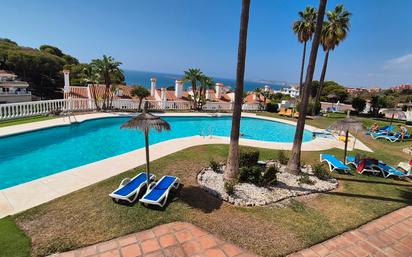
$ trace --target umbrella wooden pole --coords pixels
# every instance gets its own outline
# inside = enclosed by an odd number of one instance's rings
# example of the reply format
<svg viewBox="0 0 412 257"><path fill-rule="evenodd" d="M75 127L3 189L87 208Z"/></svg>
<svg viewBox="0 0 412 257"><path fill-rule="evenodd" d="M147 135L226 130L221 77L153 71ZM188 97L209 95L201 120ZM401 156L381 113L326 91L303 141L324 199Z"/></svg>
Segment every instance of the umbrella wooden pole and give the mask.
<svg viewBox="0 0 412 257"><path fill-rule="evenodd" d="M345 144L344 151L344 164L346 164L347 149L348 141L349 130L346 130Z"/></svg>
<svg viewBox="0 0 412 257"><path fill-rule="evenodd" d="M150 177L149 157L149 129L147 128L146 127L144 132L145 136L145 142L146 160L146 165L147 183L147 189L149 189Z"/></svg>
<svg viewBox="0 0 412 257"><path fill-rule="evenodd" d="M354 140L353 147L352 149L354 150L355 148L355 146L357 138L358 132L360 130L356 129L356 132Z"/></svg>

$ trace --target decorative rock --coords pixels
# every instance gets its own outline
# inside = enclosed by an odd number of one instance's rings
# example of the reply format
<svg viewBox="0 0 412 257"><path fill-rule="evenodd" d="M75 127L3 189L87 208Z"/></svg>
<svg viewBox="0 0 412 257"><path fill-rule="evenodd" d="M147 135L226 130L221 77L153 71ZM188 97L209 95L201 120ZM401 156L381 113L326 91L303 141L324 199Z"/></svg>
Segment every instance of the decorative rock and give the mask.
<svg viewBox="0 0 412 257"><path fill-rule="evenodd" d="M301 177L285 172L286 165L281 165L276 161L267 161L266 166L279 165L279 173L277 173L277 182L276 186L266 187L261 187L248 183L239 183L235 185L233 194L229 195L225 192L223 174L214 172L211 168L206 168L199 173L197 179L200 186L209 193L223 200L238 206L262 206L275 203L288 198L298 196L311 194L319 192L325 192L335 189L338 185L338 181L331 177L327 180L321 180L314 176L310 165L306 165L302 168L302 172L309 174L310 179L316 183L312 185L298 183L298 179ZM221 170L225 170L223 166Z"/></svg>

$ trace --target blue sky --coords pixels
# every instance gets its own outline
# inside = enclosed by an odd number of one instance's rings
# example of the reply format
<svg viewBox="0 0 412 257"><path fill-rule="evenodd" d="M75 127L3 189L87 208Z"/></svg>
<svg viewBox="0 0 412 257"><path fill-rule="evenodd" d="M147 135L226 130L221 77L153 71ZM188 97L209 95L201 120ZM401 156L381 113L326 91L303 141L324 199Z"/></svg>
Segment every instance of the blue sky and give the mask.
<svg viewBox="0 0 412 257"><path fill-rule="evenodd" d="M2 0L1 8L0 37L9 38L24 46L37 47L42 44L54 45L86 62L105 54L110 55L122 62L125 69L179 73L190 67L198 67L211 76L235 78L238 34L241 0L119 0L58 0L25 1L21 0ZM349 11L353 13L351 30L346 40L330 55L327 79L334 80L349 86L387 86L412 82L412 21L410 13L412 9L412 1L408 0L389 1L385 0L328 0L328 9L332 9L337 3L343 3ZM248 41L246 76L249 79L267 79L294 82L298 82L302 49L291 29L292 23L297 17L297 12L309 4L317 7L319 1L283 0L251 0L251 8ZM323 58L323 52L320 48L315 77L318 80Z"/></svg>

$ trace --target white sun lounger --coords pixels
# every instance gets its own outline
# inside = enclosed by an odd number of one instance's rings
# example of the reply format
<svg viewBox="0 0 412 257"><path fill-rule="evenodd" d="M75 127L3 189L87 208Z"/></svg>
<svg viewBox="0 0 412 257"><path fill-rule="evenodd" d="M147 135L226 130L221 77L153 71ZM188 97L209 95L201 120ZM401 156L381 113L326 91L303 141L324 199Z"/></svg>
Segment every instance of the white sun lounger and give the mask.
<svg viewBox="0 0 412 257"><path fill-rule="evenodd" d="M130 179L131 178L126 178L122 180L118 188L110 194L108 195L112 198L117 202L120 200L124 200L130 202L130 203L134 202L139 194L141 189L146 185L147 180L147 176L145 172L141 172L141 173ZM150 175L150 181L152 181L156 179L155 175L151 174Z"/></svg>
<svg viewBox="0 0 412 257"><path fill-rule="evenodd" d="M179 178L178 178L174 176L164 176L156 183L152 183L152 184L149 189L146 193L139 201L145 204L157 205L161 207L163 207L166 203L171 189L178 189L180 182Z"/></svg>

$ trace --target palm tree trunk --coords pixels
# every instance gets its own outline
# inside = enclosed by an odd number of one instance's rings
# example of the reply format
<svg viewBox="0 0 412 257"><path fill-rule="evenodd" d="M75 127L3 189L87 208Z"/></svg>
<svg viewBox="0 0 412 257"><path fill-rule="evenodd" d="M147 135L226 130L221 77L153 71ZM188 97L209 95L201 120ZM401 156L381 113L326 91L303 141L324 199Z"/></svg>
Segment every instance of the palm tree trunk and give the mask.
<svg viewBox="0 0 412 257"><path fill-rule="evenodd" d="M238 157L239 147L239 137L240 127L241 111L243 100L243 95L244 77L246 56L248 24L249 18L250 0L242 0L242 6L240 28L239 36L238 53L237 67L236 76L236 82L235 99L233 112L231 133L229 150L226 168L225 170L224 177L227 180L232 180L237 178L239 167Z"/></svg>
<svg viewBox="0 0 412 257"><path fill-rule="evenodd" d="M307 41L304 41L303 55L302 60L300 76L299 91L299 97L302 98L303 88L303 78L305 62L306 52Z"/></svg>
<svg viewBox="0 0 412 257"><path fill-rule="evenodd" d="M197 109L196 93L196 82L192 80L191 82L192 86L193 97L194 109Z"/></svg>
<svg viewBox="0 0 412 257"><path fill-rule="evenodd" d="M309 61L306 74L305 86L303 92L302 99L300 107L300 113L297 124L291 156L288 162L286 170L287 171L293 174L300 174L300 164L301 148L306 116L306 112L308 105L309 98L311 91L311 86L315 69L317 54L319 46L320 40L320 36L324 17L327 0L320 0L318 11L317 24L311 49Z"/></svg>
<svg viewBox="0 0 412 257"><path fill-rule="evenodd" d="M321 94L323 87L325 79L327 67L329 54L329 50L326 51L326 52L324 61L321 75L319 83L319 87L317 90L317 92L314 104L312 108L312 116L316 115L316 107L319 103Z"/></svg>

